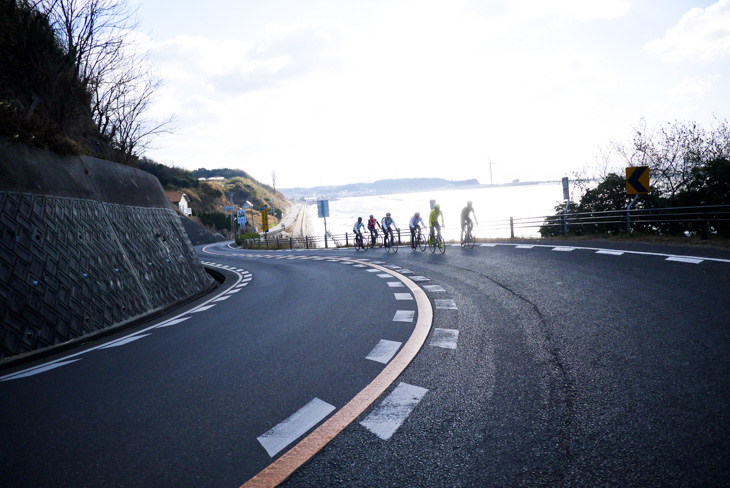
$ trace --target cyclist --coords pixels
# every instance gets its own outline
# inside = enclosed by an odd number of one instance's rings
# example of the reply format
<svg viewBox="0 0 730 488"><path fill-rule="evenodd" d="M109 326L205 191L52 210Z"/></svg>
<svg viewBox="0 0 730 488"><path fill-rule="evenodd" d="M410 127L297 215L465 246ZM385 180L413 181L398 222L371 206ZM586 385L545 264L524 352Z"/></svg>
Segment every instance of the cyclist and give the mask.
<svg viewBox="0 0 730 488"><path fill-rule="evenodd" d="M425 227L425 224L423 220L420 216L420 212L416 212L413 217L411 217L409 224L411 236L411 246L414 251L416 247L415 236L416 232L421 226Z"/></svg>
<svg viewBox="0 0 730 488"><path fill-rule="evenodd" d="M372 247L375 247L376 241L378 234L376 226L382 228L379 222L374 217L371 213L367 222L367 227L371 235Z"/></svg>
<svg viewBox="0 0 730 488"><path fill-rule="evenodd" d="M362 222L362 217L358 217L358 219L356 223L355 223L353 227L353 231L355 234L355 239L359 238L362 243L363 236L363 232L365 228L365 226Z"/></svg>
<svg viewBox="0 0 730 488"><path fill-rule="evenodd" d="M382 218L381 222L381 226L386 238L389 233L390 235L390 242L394 241L393 233L393 229L397 229L397 226L391 216L391 212L387 212L385 217Z"/></svg>
<svg viewBox="0 0 730 488"><path fill-rule="evenodd" d="M445 227L444 223L443 212L441 212L439 204L436 204L431 212L429 216L430 234L431 239L435 239L435 231L438 231L438 234L441 235L441 226ZM441 223L439 226L438 218L441 217Z"/></svg>
<svg viewBox="0 0 730 488"><path fill-rule="evenodd" d="M474 210L472 206L473 201L468 201L467 206L462 209L461 214L461 237L462 235L461 243L463 246L464 242L465 232L465 228L468 224L471 228L472 222L470 215L471 213L474 217L474 222L478 225Z"/></svg>

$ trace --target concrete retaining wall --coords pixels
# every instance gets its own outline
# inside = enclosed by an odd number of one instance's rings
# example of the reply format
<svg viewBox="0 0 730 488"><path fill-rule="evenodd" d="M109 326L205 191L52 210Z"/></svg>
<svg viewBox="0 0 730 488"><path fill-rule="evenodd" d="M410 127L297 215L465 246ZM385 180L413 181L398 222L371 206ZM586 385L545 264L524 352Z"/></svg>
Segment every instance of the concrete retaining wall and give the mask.
<svg viewBox="0 0 730 488"><path fill-rule="evenodd" d="M68 341L138 318L201 292L214 283L201 266L190 241L157 179L146 172L90 157L64 157L0 140L0 360Z"/></svg>

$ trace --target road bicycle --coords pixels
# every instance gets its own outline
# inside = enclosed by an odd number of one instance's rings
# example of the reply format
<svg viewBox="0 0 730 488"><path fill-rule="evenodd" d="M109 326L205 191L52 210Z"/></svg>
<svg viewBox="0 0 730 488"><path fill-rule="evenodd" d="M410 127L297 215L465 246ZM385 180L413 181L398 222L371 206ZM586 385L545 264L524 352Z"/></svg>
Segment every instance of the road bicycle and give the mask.
<svg viewBox="0 0 730 488"><path fill-rule="evenodd" d="M376 230L375 230L371 233L370 233L367 239L368 241L368 245L370 248L374 248L378 246L382 247L383 243L383 241L382 234L380 233Z"/></svg>
<svg viewBox="0 0 730 488"><path fill-rule="evenodd" d="M355 234L355 249L359 252L360 250L365 251L368 249L368 239L364 238L361 234Z"/></svg>
<svg viewBox="0 0 730 488"><path fill-rule="evenodd" d="M397 253L398 249L398 243L393 234L393 230L386 230L383 234L383 244L387 252L391 252Z"/></svg>
<svg viewBox="0 0 730 488"><path fill-rule="evenodd" d="M441 234L440 229L438 229L430 233L428 241L429 248L433 254L438 249L444 255L446 248L443 238Z"/></svg>
<svg viewBox="0 0 730 488"><path fill-rule="evenodd" d="M473 223L469 221L465 226L461 234L461 247L464 248L464 247L469 248L474 248L476 239L473 233Z"/></svg>
<svg viewBox="0 0 730 488"><path fill-rule="evenodd" d="M412 250L420 249L421 251L425 251L426 247L426 237L422 234L420 226L417 229L411 244Z"/></svg>

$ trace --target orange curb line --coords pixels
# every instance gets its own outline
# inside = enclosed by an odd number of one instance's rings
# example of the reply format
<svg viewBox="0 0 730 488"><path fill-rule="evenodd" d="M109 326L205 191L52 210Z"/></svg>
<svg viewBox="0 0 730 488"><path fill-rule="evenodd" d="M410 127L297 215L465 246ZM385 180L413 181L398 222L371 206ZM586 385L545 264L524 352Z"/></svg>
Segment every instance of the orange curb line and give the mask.
<svg viewBox="0 0 730 488"><path fill-rule="evenodd" d="M413 292L418 310L418 318L413 333L397 355L389 363L377 377L331 417L283 455L244 484L241 488L275 487L284 481L365 411L397 378L415 357L422 347L430 331L433 317L433 312L429 299L423 290L407 277L387 268L354 259L336 258L342 260L351 261L370 266L390 274L399 279Z"/></svg>

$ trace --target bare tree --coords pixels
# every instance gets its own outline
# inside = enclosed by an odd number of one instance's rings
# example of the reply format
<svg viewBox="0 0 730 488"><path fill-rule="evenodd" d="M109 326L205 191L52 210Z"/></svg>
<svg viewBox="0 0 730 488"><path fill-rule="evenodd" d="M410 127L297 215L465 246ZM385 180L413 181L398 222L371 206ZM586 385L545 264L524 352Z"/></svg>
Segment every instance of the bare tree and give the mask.
<svg viewBox="0 0 730 488"><path fill-rule="evenodd" d="M111 144L123 153L123 162L128 163L147 146L154 135L171 131L174 116L156 122L145 118L144 113L149 109L155 93L161 85L161 80L153 74L146 58L146 54L135 41L134 32L139 25L136 15L136 9L131 9L125 0L41 0L37 5L48 16L66 51L67 61L75 76L91 95L91 115L100 132L110 140Z"/></svg>
<svg viewBox="0 0 730 488"><path fill-rule="evenodd" d="M715 118L715 127L708 130L696 123L675 121L654 129L649 128L643 119L634 129L633 140L629 143L614 142L611 147L611 158L614 162L613 170L620 174L622 166L646 166L650 168L653 191L657 191L660 195L674 196L685 189L691 180L693 170L714 159L730 157L730 129L727 121Z"/></svg>

